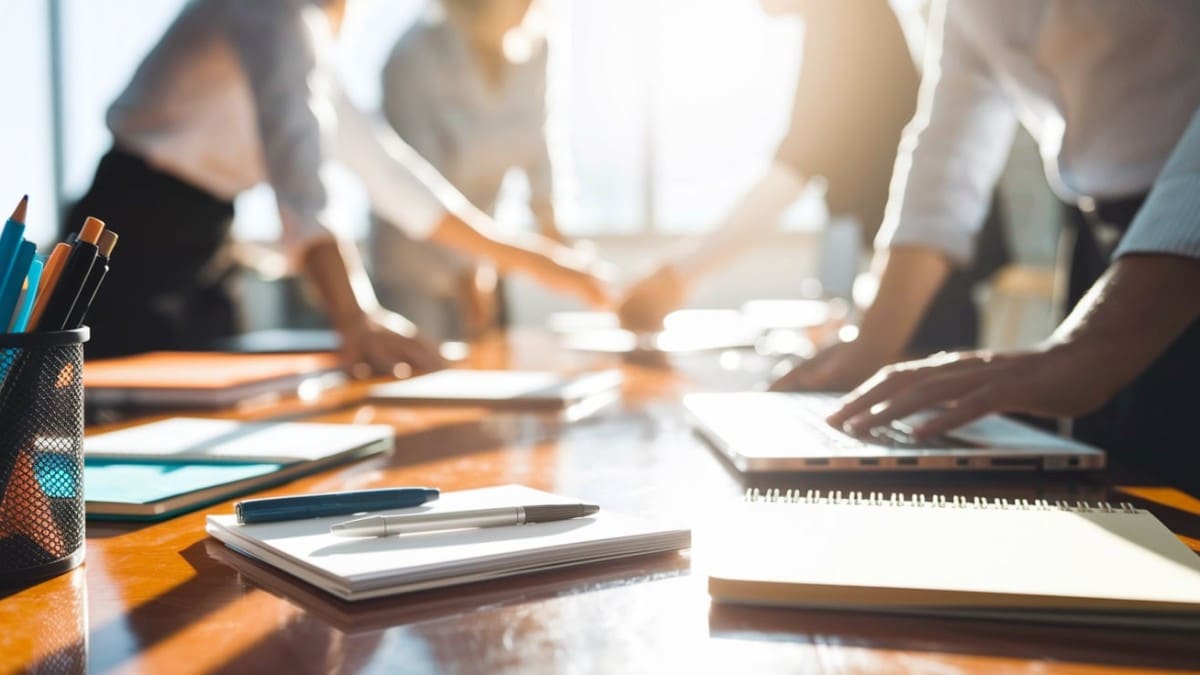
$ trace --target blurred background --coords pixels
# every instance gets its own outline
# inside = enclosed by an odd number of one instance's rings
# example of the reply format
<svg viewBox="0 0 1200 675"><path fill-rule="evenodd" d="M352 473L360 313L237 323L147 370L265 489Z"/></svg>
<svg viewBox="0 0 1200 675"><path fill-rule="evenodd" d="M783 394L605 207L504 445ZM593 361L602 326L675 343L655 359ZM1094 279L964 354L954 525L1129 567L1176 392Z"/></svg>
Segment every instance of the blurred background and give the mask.
<svg viewBox="0 0 1200 675"><path fill-rule="evenodd" d="M758 3L746 0L542 0L550 46L549 97L553 151L559 170L556 200L564 235L585 240L630 274L683 239L713 227L769 161L786 126L805 31L802 20L767 16ZM0 24L0 72L6 96L0 111L0 184L13 201L23 193L31 194L30 236L45 245L53 239L60 208L84 192L100 157L112 143L104 123L104 111L186 0L4 0L6 20ZM736 306L746 299L796 297L808 291L807 279L820 278L827 294L844 295L868 252L846 228L830 222L819 192L810 190L782 218L777 232L702 286L691 304L704 307ZM1047 274L1054 260L1059 208L1046 186L1032 140L1019 140L1001 186L1018 270L980 292L987 342L995 347L1025 344L1044 335L1052 319ZM379 110L381 67L399 35L426 11L428 0L354 0L347 18L338 59L351 97L366 110ZM244 273L253 311L248 328L312 326L317 321L270 252L254 246L258 254ZM235 233L250 245L274 240L280 228L269 188L260 188L239 198ZM333 168L333 206L349 234L361 240L368 227L367 201L355 178ZM538 324L550 312L574 306L515 278L507 289L514 324ZM508 175L497 210L499 222L511 227L529 227L528 184L519 171ZM921 24L922 0L892 0L907 26Z"/></svg>

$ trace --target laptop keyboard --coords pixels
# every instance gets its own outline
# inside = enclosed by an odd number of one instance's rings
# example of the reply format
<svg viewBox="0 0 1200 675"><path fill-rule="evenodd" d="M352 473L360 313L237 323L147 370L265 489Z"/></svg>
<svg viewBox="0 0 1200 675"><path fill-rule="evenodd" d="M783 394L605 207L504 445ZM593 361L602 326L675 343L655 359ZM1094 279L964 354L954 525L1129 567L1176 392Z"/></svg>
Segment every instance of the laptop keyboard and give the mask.
<svg viewBox="0 0 1200 675"><path fill-rule="evenodd" d="M826 447L850 451L862 450L869 447L895 449L912 449L961 448L964 444L960 441L953 441L946 437L935 437L918 441L912 435L912 428L902 421L896 421L887 426L877 427L861 435L851 435L829 425L824 419L838 407L838 398L831 395L812 395L779 401L779 411L762 411L777 419L792 419L799 423L788 431L797 434L797 440L808 440Z"/></svg>

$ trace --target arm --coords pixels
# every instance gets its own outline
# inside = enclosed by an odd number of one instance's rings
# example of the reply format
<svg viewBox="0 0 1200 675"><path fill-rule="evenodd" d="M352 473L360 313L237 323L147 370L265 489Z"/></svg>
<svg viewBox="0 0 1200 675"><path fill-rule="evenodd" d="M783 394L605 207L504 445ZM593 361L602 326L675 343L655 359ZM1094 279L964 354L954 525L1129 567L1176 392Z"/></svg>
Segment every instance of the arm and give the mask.
<svg viewBox="0 0 1200 675"><path fill-rule="evenodd" d="M733 259L775 228L782 213L797 199L805 186L805 179L789 166L780 162L773 162L765 175L745 194L722 224L688 251L678 255L635 283L627 292L620 306L619 313L623 324L632 328L646 330L659 329L666 314L682 305L693 285Z"/></svg>
<svg viewBox="0 0 1200 675"><path fill-rule="evenodd" d="M312 283L333 326L343 338L343 358L356 375L367 375L374 372L403 376L405 372L396 368L396 364L405 364L417 371L436 370L444 364L436 348L416 336L416 326L399 315L385 310L379 304L355 246L330 237L313 241L302 252L302 263L306 278Z"/></svg>
<svg viewBox="0 0 1200 675"><path fill-rule="evenodd" d="M1150 366L1200 315L1200 193L1200 114L1198 110L1118 249L1116 261L1046 342L1031 351L1010 353L977 352L940 356L883 369L848 397L844 407L829 418L831 423L861 430L892 421L913 412L940 405L948 407L916 432L923 435L939 434L987 413L1013 411L1048 416L1075 416L1098 408Z"/></svg>
<svg viewBox="0 0 1200 675"><path fill-rule="evenodd" d="M364 182L374 207L386 221L402 228L412 237L428 239L478 257L493 260L502 271L524 273L552 288L574 294L593 304L602 305L607 302L607 293L602 282L593 275L585 256L537 234L502 232L491 219L476 208L427 162L388 128L373 123L338 91L334 99L338 115L337 154Z"/></svg>
<svg viewBox="0 0 1200 675"><path fill-rule="evenodd" d="M930 407L947 406L915 432L919 437L937 435L991 412L1020 412L1048 417L1081 415L1099 407L1150 365L1200 314L1200 259L1171 255L1133 255L1122 257L1103 276L1049 340L1029 351L1002 353L986 351L941 355L884 368L847 397L843 407L828 418L830 423L858 433Z"/></svg>
<svg viewBox="0 0 1200 675"><path fill-rule="evenodd" d="M937 5L916 115L905 130L895 168L884 222L876 242L877 254L872 267L882 274L879 294L866 310L857 341L822 352L776 383L776 388L848 389L860 383L863 378L899 356L952 265L969 260L995 184L1007 158L1017 121L1008 101L964 31L952 5L948 11L945 3Z"/></svg>
<svg viewBox="0 0 1200 675"><path fill-rule="evenodd" d="M432 348L415 338L413 326L401 317L380 310L353 246L341 244L328 232L322 219L327 197L319 172L326 155L324 140L329 131L317 111L326 109L330 84L322 75L312 41L324 18L315 8L306 10L282 3L242 3L225 5L229 39L241 61L254 99L256 118L268 175L275 192L286 239L299 254L303 274L315 287L324 308L340 336L348 367L364 365L377 372L392 373L398 361L422 370L440 366L440 359Z"/></svg>

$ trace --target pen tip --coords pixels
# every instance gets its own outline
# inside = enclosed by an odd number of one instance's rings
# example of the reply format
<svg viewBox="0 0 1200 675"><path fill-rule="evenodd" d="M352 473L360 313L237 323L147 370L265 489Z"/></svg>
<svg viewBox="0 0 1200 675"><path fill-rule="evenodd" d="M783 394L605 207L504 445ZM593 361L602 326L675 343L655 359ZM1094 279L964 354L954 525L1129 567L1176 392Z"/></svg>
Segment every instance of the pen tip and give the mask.
<svg viewBox="0 0 1200 675"><path fill-rule="evenodd" d="M600 509L599 505L587 504L583 504L582 507L583 515L586 516L591 515L597 513Z"/></svg>
<svg viewBox="0 0 1200 675"><path fill-rule="evenodd" d="M25 222L28 203L28 195L24 195L19 202L9 220L23 224Z"/></svg>

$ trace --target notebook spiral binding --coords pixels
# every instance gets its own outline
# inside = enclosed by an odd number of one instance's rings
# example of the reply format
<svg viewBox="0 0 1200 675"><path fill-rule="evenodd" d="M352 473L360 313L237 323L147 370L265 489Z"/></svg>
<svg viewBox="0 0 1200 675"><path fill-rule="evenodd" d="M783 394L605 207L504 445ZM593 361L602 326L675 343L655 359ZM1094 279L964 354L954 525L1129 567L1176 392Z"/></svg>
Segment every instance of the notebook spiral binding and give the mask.
<svg viewBox="0 0 1200 675"><path fill-rule="evenodd" d="M952 496L913 494L907 496L901 493L831 491L823 494L820 490L786 490L772 489L764 491L753 488L745 492L745 501L749 503L816 504L979 509L1062 511L1081 513L1103 512L1108 513L1138 513L1138 509L1128 501L1115 504L1107 502L1092 503L1079 500L1073 504L1064 500L1028 499L1013 499Z"/></svg>

